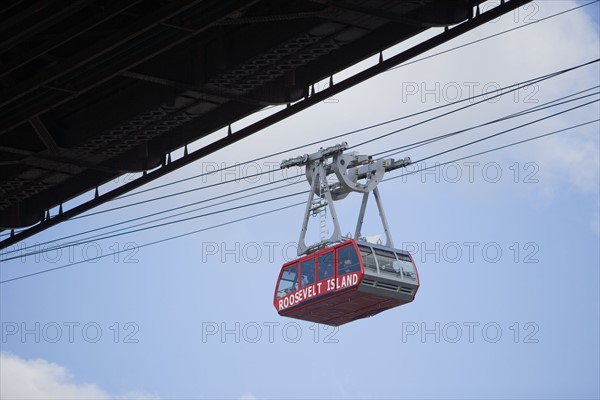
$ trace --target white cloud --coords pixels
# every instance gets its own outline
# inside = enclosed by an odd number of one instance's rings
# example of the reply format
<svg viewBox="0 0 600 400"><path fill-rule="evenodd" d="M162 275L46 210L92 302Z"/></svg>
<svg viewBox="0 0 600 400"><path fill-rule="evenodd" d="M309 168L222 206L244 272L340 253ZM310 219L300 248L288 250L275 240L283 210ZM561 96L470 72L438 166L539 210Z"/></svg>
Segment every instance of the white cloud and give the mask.
<svg viewBox="0 0 600 400"><path fill-rule="evenodd" d="M87 383L76 383L69 370L57 364L41 359L25 360L17 356L5 353L0 353L0 398L6 399L109 399L113 397L96 385ZM154 397L138 392L130 392L113 398L127 398L148 399Z"/></svg>
<svg viewBox="0 0 600 400"><path fill-rule="evenodd" d="M600 179L599 164L598 142L584 137L577 137L577 131L570 135L556 136L536 143L535 149L535 156L543 161L544 165L553 167L551 173L563 177L583 192L590 192L596 189ZM593 129L597 129L597 124L591 125Z"/></svg>

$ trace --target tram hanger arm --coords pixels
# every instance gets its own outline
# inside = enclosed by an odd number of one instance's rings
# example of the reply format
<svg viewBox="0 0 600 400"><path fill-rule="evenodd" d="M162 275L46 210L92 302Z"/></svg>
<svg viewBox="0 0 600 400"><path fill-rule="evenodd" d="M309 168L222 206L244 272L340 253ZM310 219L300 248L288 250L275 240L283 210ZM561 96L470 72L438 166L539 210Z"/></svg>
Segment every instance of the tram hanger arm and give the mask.
<svg viewBox="0 0 600 400"><path fill-rule="evenodd" d="M337 154L341 153L348 148L347 142L342 142L342 143L328 147L324 149L322 148L318 151L309 155L306 154L289 159L283 160L280 165L281 169L290 167L295 166L300 166L308 164L310 162L321 159L325 159L333 156Z"/></svg>
<svg viewBox="0 0 600 400"><path fill-rule="evenodd" d="M411 160L409 156L399 160L387 159L383 160L385 169L386 172L405 167L411 164ZM355 167L356 171L357 179L364 179L374 172L369 169L369 165L363 165L359 167Z"/></svg>

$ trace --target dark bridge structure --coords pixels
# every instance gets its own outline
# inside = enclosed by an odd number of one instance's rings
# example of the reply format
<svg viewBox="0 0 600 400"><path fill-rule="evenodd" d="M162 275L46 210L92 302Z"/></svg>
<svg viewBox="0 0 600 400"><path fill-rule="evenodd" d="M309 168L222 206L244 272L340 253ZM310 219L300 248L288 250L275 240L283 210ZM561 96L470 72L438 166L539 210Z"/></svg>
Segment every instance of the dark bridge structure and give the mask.
<svg viewBox="0 0 600 400"><path fill-rule="evenodd" d="M0 230L4 230L0 249L81 213L229 145L454 38L524 4L531 0L503 0L483 13L482 0L297 0L293 1L271 0L14 0L0 4ZM222 135L201 149L188 153L187 145L273 104L289 106L243 129ZM369 57L380 54L379 63L321 90L315 92L314 85ZM434 36L388 59L382 51L433 27L445 27ZM148 172L108 192L93 195L95 188L127 172ZM64 203L88 192L78 205L68 209ZM184 157L171 161L169 153L185 147Z"/></svg>

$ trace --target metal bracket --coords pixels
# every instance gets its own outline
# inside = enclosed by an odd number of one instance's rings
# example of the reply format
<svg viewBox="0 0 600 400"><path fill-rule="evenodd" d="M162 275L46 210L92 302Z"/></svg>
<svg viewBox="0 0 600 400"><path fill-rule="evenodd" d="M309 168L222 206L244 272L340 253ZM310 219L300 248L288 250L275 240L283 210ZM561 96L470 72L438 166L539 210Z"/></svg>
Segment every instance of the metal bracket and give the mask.
<svg viewBox="0 0 600 400"><path fill-rule="evenodd" d="M342 235L339 221L335 208L335 201L343 199L351 192L363 193L363 197L355 231L355 238L360 239L369 194L373 192L386 237L386 246L393 246L393 241L380 195L377 186L382 180L385 172L409 165L411 161L409 157L396 161L392 159L382 159L374 160L371 156L351 154L342 154L348 147L347 142L320 150L312 154L308 154L285 160L281 163L280 168L305 165L306 169L305 174L311 188L307 201L297 249L298 256L310 253L324 247L329 244L343 241L347 238ZM311 246L306 244L306 236L310 216L323 209L329 207L334 227L332 235L327 238L321 237L321 241ZM328 175L334 175L338 179L332 183L327 179ZM330 157L332 161L328 163Z"/></svg>

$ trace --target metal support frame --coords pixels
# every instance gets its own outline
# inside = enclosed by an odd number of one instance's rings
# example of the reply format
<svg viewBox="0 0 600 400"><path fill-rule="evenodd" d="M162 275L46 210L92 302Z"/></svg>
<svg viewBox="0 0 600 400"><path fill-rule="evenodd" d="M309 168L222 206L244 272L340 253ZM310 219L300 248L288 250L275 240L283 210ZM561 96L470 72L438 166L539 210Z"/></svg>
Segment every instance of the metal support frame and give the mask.
<svg viewBox="0 0 600 400"><path fill-rule="evenodd" d="M373 192L377 205L379 212L383 225L386 236L386 247L394 247L393 241L388 224L387 223L387 219L385 214L384 209L378 189L379 188L375 188Z"/></svg>
<svg viewBox="0 0 600 400"><path fill-rule="evenodd" d="M306 245L305 239L308 227L308 223L311 215L323 208L329 207L334 226L334 230L332 234L329 238L322 239L320 243L332 243L342 241L342 236L341 231L331 192L330 187L327 181L327 173L322 160L316 160L313 165L307 166L306 171L307 180L311 183L311 190L308 197L302 226L298 243L298 255L304 254L310 251L310 247ZM315 195L319 196L319 199L325 201L320 203L318 207L313 207Z"/></svg>
<svg viewBox="0 0 600 400"><path fill-rule="evenodd" d="M311 188L307 201L297 249L298 256L304 255L333 243L340 242L348 238L343 236L335 206L335 201L342 200L351 192L364 193L355 231L355 239L361 240L361 231L369 195L373 192L386 237L386 246L393 246L393 241L381 198L377 186L386 172L409 165L411 161L407 158L397 161L393 159L385 159L373 160L371 156L361 155L342 154L344 150L348 148L347 143L343 143L320 150L315 153L285 160L281 164L281 168L287 168L291 166L306 166L305 174ZM317 243L310 246L306 244L306 235L310 217L320 211L329 208L334 228L332 235L327 238L323 238ZM333 174L337 177L337 181L330 183L326 177ZM318 202L314 203L316 195ZM332 161L328 163L330 157Z"/></svg>
<svg viewBox="0 0 600 400"><path fill-rule="evenodd" d="M384 210L383 204L377 187L375 187L372 192L375 198L377 206L384 230L386 238L385 247L394 247L393 239L391 233ZM369 193L365 193L362 200L354 236L359 241L362 237L362 232L361 234L362 226L364 221L364 217L369 196Z"/></svg>

